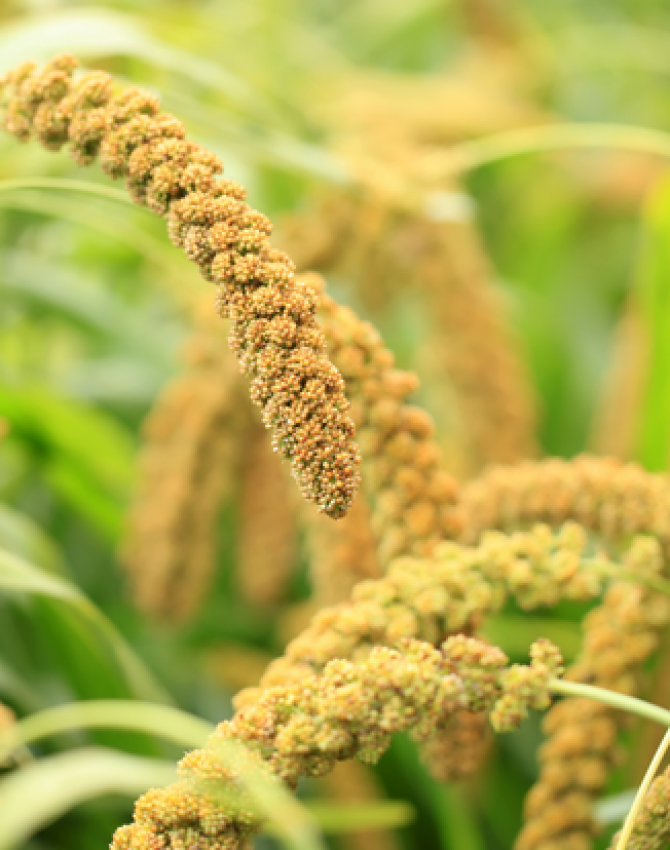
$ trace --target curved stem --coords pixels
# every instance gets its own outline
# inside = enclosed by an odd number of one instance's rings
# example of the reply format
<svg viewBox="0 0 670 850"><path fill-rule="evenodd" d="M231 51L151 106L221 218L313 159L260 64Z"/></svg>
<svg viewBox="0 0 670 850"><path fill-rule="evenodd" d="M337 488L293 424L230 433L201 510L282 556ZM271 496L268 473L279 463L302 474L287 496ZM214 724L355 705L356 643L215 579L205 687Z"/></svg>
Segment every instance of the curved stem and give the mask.
<svg viewBox="0 0 670 850"><path fill-rule="evenodd" d="M418 191L416 186L399 177L395 170L375 160L373 172L376 178L371 179L367 171L358 172L350 163L343 162L347 183L364 187L374 194L379 192L382 185L384 199L400 208L415 213L419 210L424 214L431 214L435 193L453 178L462 176L480 167L517 156L543 152L576 149L608 149L642 153L670 159L670 133L641 126L609 123L554 123L501 132L463 142L433 153L422 153L423 191Z"/></svg>
<svg viewBox="0 0 670 850"><path fill-rule="evenodd" d="M670 134L658 130L632 125L601 123L586 124L578 123L544 125L503 132L455 145L446 153L435 160L435 178L444 177L468 171L501 160L524 154L574 148L616 148L670 158Z"/></svg>
<svg viewBox="0 0 670 850"><path fill-rule="evenodd" d="M554 693L569 697L587 698L600 702L616 709L628 712L670 728L670 711L640 699L595 686L553 678L549 683L549 690Z"/></svg>
<svg viewBox="0 0 670 850"><path fill-rule="evenodd" d="M633 830L638 813L643 803L650 786L670 746L670 728L666 733L654 756L640 785L630 810L624 823L619 839L617 843L616 850L626 850L627 845Z"/></svg>

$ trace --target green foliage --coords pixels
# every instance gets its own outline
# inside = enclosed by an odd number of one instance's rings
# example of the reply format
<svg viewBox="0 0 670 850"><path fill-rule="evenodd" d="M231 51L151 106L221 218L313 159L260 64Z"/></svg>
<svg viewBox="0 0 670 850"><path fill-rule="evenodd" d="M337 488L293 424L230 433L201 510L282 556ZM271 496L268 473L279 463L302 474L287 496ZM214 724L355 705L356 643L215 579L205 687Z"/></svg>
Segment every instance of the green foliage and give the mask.
<svg viewBox="0 0 670 850"><path fill-rule="evenodd" d="M83 656L87 651L98 664L107 659L107 667L110 661L116 666L127 691L136 698L163 701L167 698L161 686L155 682L150 672L127 644L113 625L98 608L85 597L76 586L60 577L46 573L6 551L0 550L0 586L4 592L33 595L66 605L79 616L79 622L70 616L66 619L67 627L76 633L79 650Z"/></svg>
<svg viewBox="0 0 670 850"><path fill-rule="evenodd" d="M639 277L640 301L644 336L647 341L647 364L644 392L641 405L638 450L638 456L645 467L653 471L665 471L668 467L668 454L670 447L670 306L670 250L668 239L670 232L670 180L667 176L655 189L648 201L644 212Z"/></svg>
<svg viewBox="0 0 670 850"><path fill-rule="evenodd" d="M2 796L0 811L3 824L0 846L3 850L10 850L23 842L42 826L65 812L74 805L104 794L114 793L134 796L152 786L169 782L174 779L174 765L170 762L144 758L101 748L90 747L56 755L34 762L0 781Z"/></svg>

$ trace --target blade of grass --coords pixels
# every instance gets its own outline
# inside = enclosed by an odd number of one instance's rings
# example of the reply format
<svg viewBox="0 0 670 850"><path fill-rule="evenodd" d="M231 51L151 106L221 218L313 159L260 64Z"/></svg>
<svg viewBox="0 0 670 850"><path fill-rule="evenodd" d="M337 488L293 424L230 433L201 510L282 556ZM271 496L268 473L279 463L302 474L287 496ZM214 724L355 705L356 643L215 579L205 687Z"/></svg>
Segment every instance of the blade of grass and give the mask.
<svg viewBox="0 0 670 850"><path fill-rule="evenodd" d="M460 789L435 782L427 773L424 767L420 764L416 747L407 735L395 735L392 744L394 752L402 763L404 772L411 776L421 790L421 796L429 807L439 835L441 850L484 850L484 843L477 824L473 817L469 806Z"/></svg>
<svg viewBox="0 0 670 850"><path fill-rule="evenodd" d="M32 443L47 458L56 458L77 468L103 492L120 500L127 498L134 474L134 440L129 431L109 415L91 407L58 397L44 389L26 386L16 390L4 387L0 402L0 413L11 423L10 437Z"/></svg>
<svg viewBox="0 0 670 850"><path fill-rule="evenodd" d="M22 18L19 22L11 22L0 29L0 70L7 71L25 61L26 56L49 58L57 51L70 51L86 59L112 55L125 55L176 73L201 86L222 92L247 113L253 112L266 120L273 118L280 120L268 102L259 95L257 88L251 87L240 77L205 57L181 49L151 34L141 17L102 8L90 8Z"/></svg>
<svg viewBox="0 0 670 850"><path fill-rule="evenodd" d="M192 715L169 706L125 700L93 700L58 706L30 715L0 733L0 764L6 761L17 749L30 745L43 738L75 730L100 728L141 732L159 736L189 748L202 747L213 730L212 725ZM360 829L389 828L402 827L414 818L414 810L410 805L401 801L357 804L347 806L311 801L306 805L314 819L325 832L336 834Z"/></svg>
<svg viewBox="0 0 670 850"><path fill-rule="evenodd" d="M652 191L644 207L642 241L639 274L639 300L647 347L647 365L639 423L636 458L650 471L664 471L668 468L670 437L670 176L666 176Z"/></svg>
<svg viewBox="0 0 670 850"><path fill-rule="evenodd" d="M177 304L189 307L197 295L206 290L206 284L199 275L195 274L192 265L177 252L172 250L168 240L152 235L149 230L138 226L136 220L128 215L127 210L116 211L86 202L74 192L72 196L66 196L56 192L31 191L27 190L15 193L9 192L0 195L0 208L19 210L69 221L77 225L93 229L126 245L154 265L161 273L153 278L158 286L166 289Z"/></svg>
<svg viewBox="0 0 670 850"><path fill-rule="evenodd" d="M0 780L0 850L13 850L41 828L79 804L104 794L119 794L135 797L151 787L169 784L175 779L175 766L169 762L124 754L100 747L92 747L46 758L30 764Z"/></svg>
<svg viewBox="0 0 670 850"><path fill-rule="evenodd" d="M465 172L512 157L535 153L573 149L621 149L670 158L670 133L641 126L610 123L557 123L500 132L455 145L450 150L436 156L432 166L440 177Z"/></svg>
<svg viewBox="0 0 670 850"><path fill-rule="evenodd" d="M153 677L147 668L101 611L71 583L60 577L48 574L22 559L0 548L0 589L11 592L34 594L64 603L80 615L93 630L93 634L98 641L102 641L111 651L133 694L139 698L158 703L171 703L170 697Z"/></svg>
<svg viewBox="0 0 670 850"><path fill-rule="evenodd" d="M0 504L0 547L36 565L50 573L67 576L67 568L60 552L55 544L42 529L27 516L5 505Z"/></svg>
<svg viewBox="0 0 670 850"><path fill-rule="evenodd" d="M43 176L31 178L31 177L0 180L0 193L13 192L23 190L51 190L92 195L96 197L115 201L125 205L135 206L126 192L108 185L73 179Z"/></svg>
<svg viewBox="0 0 670 850"><path fill-rule="evenodd" d="M343 834L351 831L373 829L393 829L405 826L413 821L416 813L413 806L406 801L396 800L381 801L349 804L345 805L320 801L307 801L305 805L323 832L330 834Z"/></svg>
<svg viewBox="0 0 670 850"><path fill-rule="evenodd" d="M211 724L181 710L165 705L129 700L92 700L56 706L31 715L0 732L0 763L7 759L17 747L30 745L42 738L78 729L110 729L143 732L161 737L189 748L202 747L213 730Z"/></svg>

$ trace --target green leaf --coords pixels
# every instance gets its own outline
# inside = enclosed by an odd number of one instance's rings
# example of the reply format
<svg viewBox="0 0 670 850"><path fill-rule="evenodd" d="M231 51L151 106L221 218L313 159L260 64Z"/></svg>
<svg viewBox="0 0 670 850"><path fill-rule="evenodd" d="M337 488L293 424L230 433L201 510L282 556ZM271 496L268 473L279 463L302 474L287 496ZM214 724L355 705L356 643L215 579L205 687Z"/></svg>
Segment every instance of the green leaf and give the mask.
<svg viewBox="0 0 670 850"><path fill-rule="evenodd" d="M31 715L0 732L0 763L6 760L16 748L29 745L42 738L78 729L89 729L100 728L141 732L159 736L189 748L202 747L213 730L211 724L192 715L170 706L129 700L92 700L56 706Z"/></svg>
<svg viewBox="0 0 670 850"><path fill-rule="evenodd" d="M60 754L30 763L0 781L0 850L10 850L49 823L79 804L101 795L113 793L135 797L152 787L169 785L177 779L175 767L171 762L129 755L100 747L88 747L77 751ZM314 818L280 783L270 780L251 767L246 748L232 741L220 748L241 772L243 782L260 810L268 819L269 830L290 850L323 850Z"/></svg>
<svg viewBox="0 0 670 850"><path fill-rule="evenodd" d="M269 107L246 82L217 63L197 54L182 50L152 35L141 18L102 8L90 8L22 18L19 22L9 23L0 29L0 70L8 71L24 62L26 56L49 59L58 51L68 51L86 59L112 55L126 55L174 72L200 85L223 92L247 111L253 109L267 118Z"/></svg>
<svg viewBox="0 0 670 850"><path fill-rule="evenodd" d="M122 511L129 498L134 474L134 447L132 438L120 423L102 412L69 399L61 399L42 389L26 387L20 390L4 388L0 400L0 414L9 421L11 438L25 442L38 458L45 477L59 494L85 516L103 534L113 542L117 539L122 519Z"/></svg>
<svg viewBox="0 0 670 850"><path fill-rule="evenodd" d="M91 747L68 753L55 755L30 764L0 780L0 850L12 850L40 829L77 805L104 794L122 794L133 798L154 786L166 785L175 780L175 766L169 762L124 754L100 747Z"/></svg>
<svg viewBox="0 0 670 850"><path fill-rule="evenodd" d="M0 692L4 697L19 705L26 710L35 710L40 704L41 700L40 696L35 689L26 679L25 675L19 675L4 659L0 659Z"/></svg>
<svg viewBox="0 0 670 850"><path fill-rule="evenodd" d="M10 434L20 433L37 441L46 449L50 449L82 470L106 491L125 498L133 479L134 453L134 442L128 431L116 420L96 409L54 396L44 389L23 387L20 391L4 388L0 401L0 414L7 418L12 428Z"/></svg>
<svg viewBox="0 0 670 850"><path fill-rule="evenodd" d="M406 801L391 800L361 803L341 804L322 801L307 801L306 806L323 831L330 834L339 834L358 830L375 829L393 829L405 826L414 820L416 813L414 807Z"/></svg>
<svg viewBox="0 0 670 850"><path fill-rule="evenodd" d="M148 316L139 314L136 306L127 306L102 286L92 287L80 273L54 267L52 258L38 256L33 252L14 250L3 255L3 277L0 287L4 297L14 294L56 315L61 321L65 319L114 345L118 350L134 354L144 367L152 366L166 373L171 367L171 339L166 340L165 335L152 327Z"/></svg>
<svg viewBox="0 0 670 850"><path fill-rule="evenodd" d="M72 584L60 577L48 574L22 559L0 548L0 590L38 595L63 603L79 615L95 643L107 648L112 654L132 694L138 698L160 703L172 701L161 686L156 682L147 668L101 611Z"/></svg>
<svg viewBox="0 0 670 850"><path fill-rule="evenodd" d="M67 178L61 178L42 176L0 180L0 193L40 189L64 191L70 193L75 192L115 201L124 205L134 205L126 192L107 185Z"/></svg>
<svg viewBox="0 0 670 850"><path fill-rule="evenodd" d="M109 541L113 543L119 539L122 527L122 509L118 500L111 499L97 488L94 482L75 465L63 460L56 455L44 468L44 477L52 488L64 501L69 503L94 527Z"/></svg>
<svg viewBox="0 0 670 850"><path fill-rule="evenodd" d="M637 450L637 459L650 471L665 471L668 467L670 444L670 174L657 184L649 197L644 210L639 276L639 300L647 347L647 364L641 410Z"/></svg>
<svg viewBox="0 0 670 850"><path fill-rule="evenodd" d="M391 747L395 756L406 774L413 777L422 798L425 802L435 823L440 839L439 850L484 850L484 842L468 801L464 798L461 790L453 786L448 786L434 781L426 772L424 767L420 764L416 746L407 735L394 735Z"/></svg>
<svg viewBox="0 0 670 850"><path fill-rule="evenodd" d="M67 569L64 561L56 545L40 527L25 515L5 505L0 504L0 547L36 565L50 573L61 575L67 575Z"/></svg>
<svg viewBox="0 0 670 850"><path fill-rule="evenodd" d="M190 262L171 246L168 240L152 235L150 229L139 226L137 215L129 216L127 207L119 205L115 200L110 204L108 193L101 193L94 201L101 200L104 204L92 203L88 196L96 193L79 188L80 181L67 181L70 185L76 183L77 187L72 193L53 191L54 185L51 180L48 186L42 186L46 191L7 191L0 194L0 208L16 209L69 221L77 225L93 229L130 247L156 266L161 271L154 278L157 287L168 291L176 304L191 304L196 293L209 290ZM141 216L144 209L134 204L134 208ZM100 184L85 183L84 186L97 188Z"/></svg>

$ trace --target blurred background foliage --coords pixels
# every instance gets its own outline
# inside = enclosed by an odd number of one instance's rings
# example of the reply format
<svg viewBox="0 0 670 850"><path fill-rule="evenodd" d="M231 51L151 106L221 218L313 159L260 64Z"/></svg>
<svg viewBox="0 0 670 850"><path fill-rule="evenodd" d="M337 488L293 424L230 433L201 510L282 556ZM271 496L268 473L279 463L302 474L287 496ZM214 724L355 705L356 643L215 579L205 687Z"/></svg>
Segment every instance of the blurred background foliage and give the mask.
<svg viewBox="0 0 670 850"><path fill-rule="evenodd" d="M411 206L425 202L427 186L442 203L438 218L475 223L491 263L497 305L519 340L540 411L537 437L541 452L566 457L593 447L622 453L657 471L667 468L670 341L670 187L664 179L665 159L614 141L595 150L561 149L492 161L455 183L450 176L430 184L422 166L465 142L520 128L575 122L632 125L665 131L670 123L670 101L665 95L670 66L670 10L662 0L514 3L497 0L311 0L210 0L122 0L100 4L6 0L0 7L0 71L65 50L78 54L86 64L160 93L164 106L185 121L191 137L223 157L228 175L247 185L251 203L278 223L308 220L328 229L328 199L346 197L362 184L383 207L391 194ZM136 207L94 167L82 175L68 159L0 137L0 544L20 560L0 568L0 682L0 698L20 717L61 703L108 697L168 702L214 723L230 714L233 691L257 679L267 661L280 651L309 592L304 545L282 599L269 611L242 597L235 576L239 504L233 493L220 514L217 583L198 616L185 626L154 625L136 611L116 562L136 476L141 423L163 387L179 370L179 352L193 325L194 305L210 296L209 285L169 242L160 219ZM409 740L396 740L375 773L386 797L410 802L416 817L394 835L395 846L471 850L509 848L518 830L522 798L535 776L539 724L527 723L520 732L501 738L483 773L460 786L440 787L428 781ZM403 368L430 366L430 349L418 356L426 327L411 280L393 300L361 289L372 284L345 267L332 272L330 291L379 325ZM130 817L129 797L102 796L45 825L25 846L36 849L104 847L114 827ZM574 654L581 612L564 607L538 622L511 611L491 627L491 637L516 658L541 630ZM51 737L32 748L44 757L83 744L99 744L140 756L176 759L182 749L145 733L89 731ZM440 375L429 369L423 400L440 419ZM632 360L642 364L627 383L616 369ZM331 793L316 782L304 786L307 798ZM621 774L611 792L629 788L636 777ZM340 847L368 846L342 836L328 840Z"/></svg>

